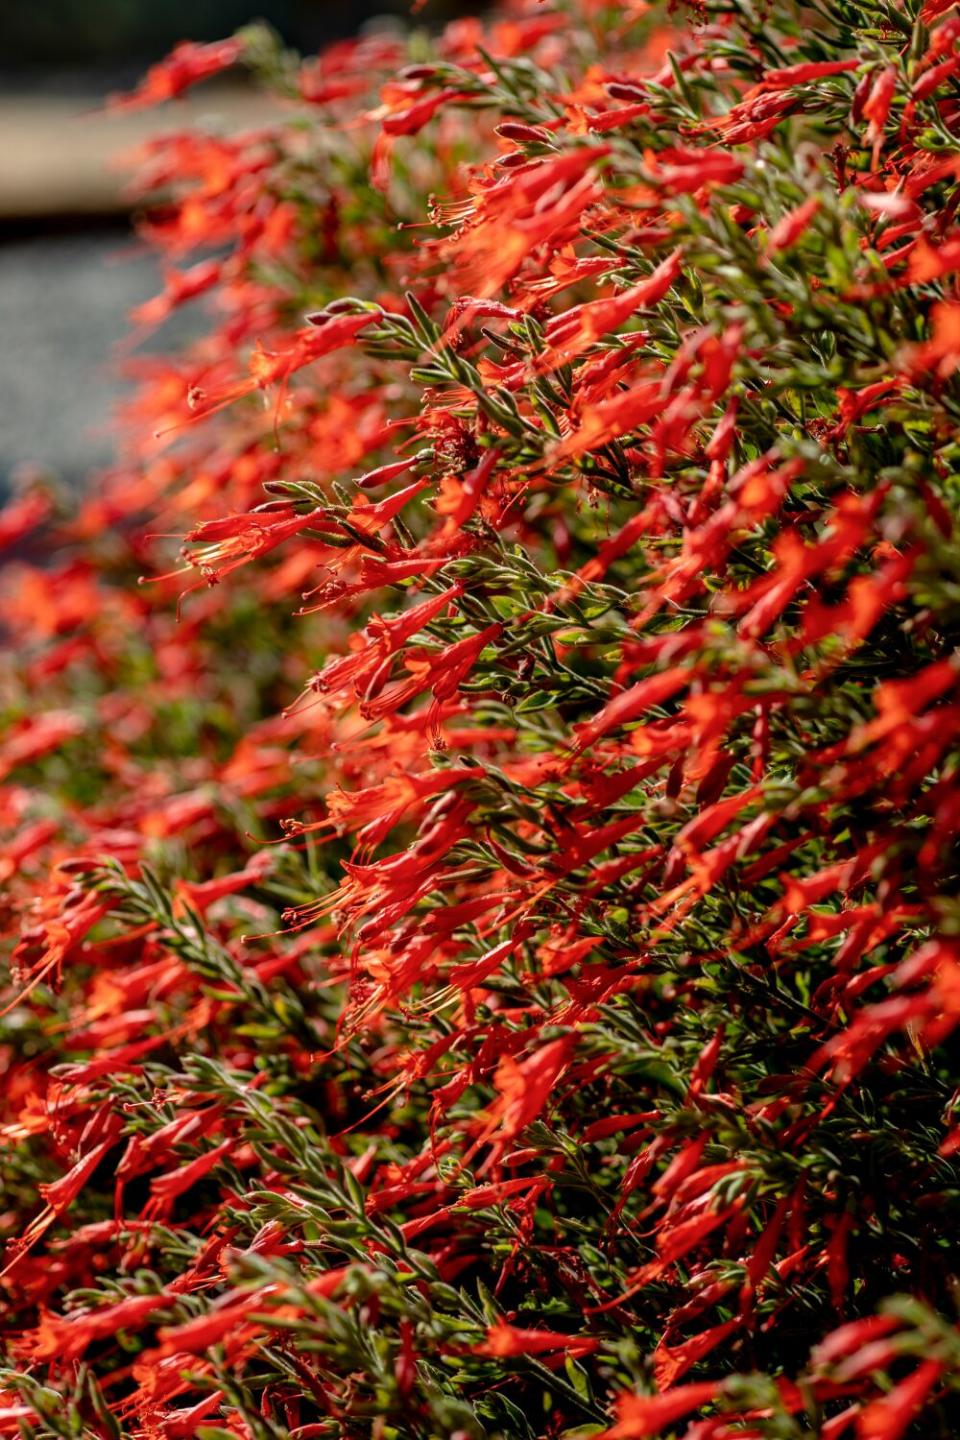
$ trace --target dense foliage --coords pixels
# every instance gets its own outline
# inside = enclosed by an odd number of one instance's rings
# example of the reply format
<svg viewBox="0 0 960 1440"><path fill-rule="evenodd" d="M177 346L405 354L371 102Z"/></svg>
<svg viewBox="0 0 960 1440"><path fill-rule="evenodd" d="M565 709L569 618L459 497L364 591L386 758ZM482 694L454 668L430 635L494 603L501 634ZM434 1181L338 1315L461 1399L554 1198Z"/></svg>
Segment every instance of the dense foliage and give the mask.
<svg viewBox="0 0 960 1440"><path fill-rule="evenodd" d="M951 1437L960 1426L956 1251L960 1190L956 1028L960 1015L960 384L960 15L941 0L708 0L692 14L630 0L520 0L487 23L459 21L438 37L377 32L302 64L256 28L218 46L183 46L119 106L166 99L224 66L245 65L277 98L277 122L242 135L168 132L142 156L140 233L164 255L166 289L133 318L140 332L195 298L210 318L204 339L166 361L144 360L113 468L73 510L38 483L3 511L0 871L12 960L0 1033L4 1335L0 1434L266 1440L581 1437Z"/></svg>

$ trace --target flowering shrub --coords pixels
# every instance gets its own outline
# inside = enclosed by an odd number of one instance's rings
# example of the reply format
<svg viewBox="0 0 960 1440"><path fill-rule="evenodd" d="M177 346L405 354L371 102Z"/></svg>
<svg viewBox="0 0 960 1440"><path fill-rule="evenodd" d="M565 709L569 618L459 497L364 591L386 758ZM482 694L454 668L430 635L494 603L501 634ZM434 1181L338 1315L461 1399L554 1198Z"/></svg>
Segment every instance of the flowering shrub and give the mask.
<svg viewBox="0 0 960 1440"><path fill-rule="evenodd" d="M255 28L217 47L182 45L120 107L167 99L225 65L244 64L277 96L277 122L238 136L172 131L141 157L141 233L163 256L165 289L132 318L138 332L204 295L211 328L183 354L143 362L113 469L70 514L36 487L1 514L4 733L0 748L2 919L13 952L0 1038L6 1369L0 1372L0 1434L266 1440L686 1436L887 1440L956 1434L960 1372L955 1239L960 1203L955 1028L960 1017L960 548L960 299L960 16L941 0L714 3L674 14L637 0L520 0L484 24L361 39L301 64Z"/></svg>

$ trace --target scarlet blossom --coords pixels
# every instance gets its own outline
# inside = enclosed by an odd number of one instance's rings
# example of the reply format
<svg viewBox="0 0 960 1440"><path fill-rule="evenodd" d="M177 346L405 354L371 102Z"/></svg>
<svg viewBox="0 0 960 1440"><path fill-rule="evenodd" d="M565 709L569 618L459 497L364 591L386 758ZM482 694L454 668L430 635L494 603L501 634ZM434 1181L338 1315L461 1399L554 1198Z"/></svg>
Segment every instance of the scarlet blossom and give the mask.
<svg viewBox="0 0 960 1440"><path fill-rule="evenodd" d="M477 1349L478 1353L502 1358L521 1355L540 1355L558 1351L573 1357L596 1350L599 1342L589 1337L568 1335L542 1330L517 1328L504 1322L500 1322L488 1329L487 1338Z"/></svg>
<svg viewBox="0 0 960 1440"><path fill-rule="evenodd" d="M869 1403L857 1418L857 1435L863 1440L899 1440L909 1427L930 1391L937 1382L943 1368L941 1362L931 1359L919 1365L912 1375L898 1384L888 1395Z"/></svg>
<svg viewBox="0 0 960 1440"><path fill-rule="evenodd" d="M629 1394L622 1394L617 1403L617 1422L602 1434L610 1440L641 1440L645 1437L658 1435L674 1422L715 1399L720 1391L718 1382L703 1382L677 1387L661 1395L651 1397Z"/></svg>
<svg viewBox="0 0 960 1440"><path fill-rule="evenodd" d="M771 255L791 247L804 232L820 208L821 202L818 196L812 196L780 219L769 233L766 245L766 254Z"/></svg>
<svg viewBox="0 0 960 1440"><path fill-rule="evenodd" d="M39 1359L55 1357L65 1360L78 1359L93 1342L106 1336L111 1336L122 1330L137 1330L145 1319L158 1310L169 1307L169 1297L162 1295L134 1295L96 1312L77 1312L64 1317L48 1317L41 1323L32 1352L34 1358Z"/></svg>
<svg viewBox="0 0 960 1440"><path fill-rule="evenodd" d="M850 58L832 61L812 62L802 62L782 68L776 68L765 71L761 83L763 88L778 89L826 78L856 70L859 64L858 59Z"/></svg>
<svg viewBox="0 0 960 1440"><path fill-rule="evenodd" d="M177 97L190 87L235 65L243 55L244 46L238 38L209 44L201 44L185 41L175 47L166 60L150 68L145 78L137 88L127 94L112 96L108 103L113 110L126 110L153 105Z"/></svg>

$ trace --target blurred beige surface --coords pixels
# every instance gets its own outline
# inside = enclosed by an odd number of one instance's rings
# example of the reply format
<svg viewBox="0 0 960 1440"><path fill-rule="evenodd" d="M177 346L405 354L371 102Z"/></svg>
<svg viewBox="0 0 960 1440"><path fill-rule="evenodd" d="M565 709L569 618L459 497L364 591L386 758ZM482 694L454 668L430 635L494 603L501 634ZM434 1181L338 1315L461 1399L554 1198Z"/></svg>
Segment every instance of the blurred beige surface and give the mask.
<svg viewBox="0 0 960 1440"><path fill-rule="evenodd" d="M262 123L277 111L273 101L241 87L216 87L157 108L125 112L110 112L95 108L99 102L46 96L0 97L0 219L42 218L69 215L105 216L128 208L123 189L128 179L116 158L153 134L208 121L225 131L235 131Z"/></svg>

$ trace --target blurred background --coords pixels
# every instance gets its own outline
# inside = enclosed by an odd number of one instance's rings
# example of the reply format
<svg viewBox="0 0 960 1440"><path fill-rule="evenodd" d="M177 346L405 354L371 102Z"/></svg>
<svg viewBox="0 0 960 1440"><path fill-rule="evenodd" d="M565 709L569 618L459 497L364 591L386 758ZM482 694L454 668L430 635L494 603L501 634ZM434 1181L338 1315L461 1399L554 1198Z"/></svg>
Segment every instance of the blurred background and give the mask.
<svg viewBox="0 0 960 1440"><path fill-rule="evenodd" d="M110 458L109 416L122 386L112 368L113 351L127 331L126 313L158 290L156 265L131 236L117 156L172 120L155 109L112 116L99 108L107 94L132 87L149 65L162 58L179 40L216 40L257 18L268 21L289 45L305 53L371 26L400 23L411 12L411 0L191 0L42 0L39 5L2 0L0 65L0 496L34 467L50 470L72 485ZM236 80L177 103L176 125L211 110L236 127L252 124L257 98ZM435 27L454 17L483 10L482 0L430 0L417 11L416 24ZM152 343L165 349L173 337L168 329ZM188 312L176 321L183 334L191 325Z"/></svg>

